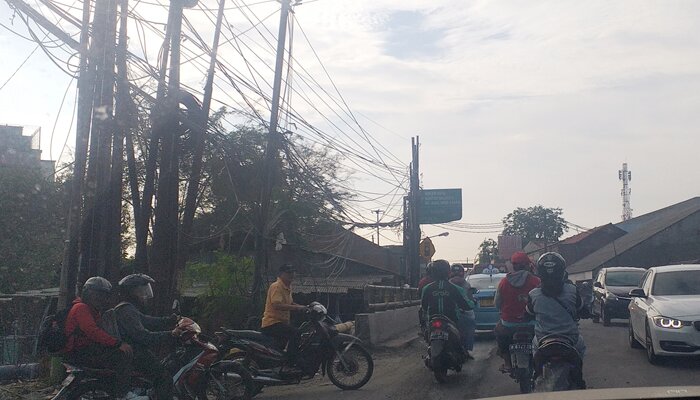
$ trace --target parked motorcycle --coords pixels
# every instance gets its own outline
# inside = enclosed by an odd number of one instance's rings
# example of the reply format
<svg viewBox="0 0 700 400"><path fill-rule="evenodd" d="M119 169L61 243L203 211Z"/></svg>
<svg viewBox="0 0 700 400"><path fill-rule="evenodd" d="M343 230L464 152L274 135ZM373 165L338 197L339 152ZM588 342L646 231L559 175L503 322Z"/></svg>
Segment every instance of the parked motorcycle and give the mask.
<svg viewBox="0 0 700 400"><path fill-rule="evenodd" d="M577 350L568 338L557 335L549 335L540 339L533 360L535 375L534 392L546 392L568 390L584 389L586 387L580 387L582 382L581 376L582 360Z"/></svg>
<svg viewBox="0 0 700 400"><path fill-rule="evenodd" d="M532 343L534 332L532 327L518 327L513 334L513 340L509 347L512 367L510 371L510 377L519 383L521 393L530 393L533 388L533 357L532 352L533 348Z"/></svg>
<svg viewBox="0 0 700 400"><path fill-rule="evenodd" d="M428 368L433 371L435 377L438 382L442 383L446 382L448 369L450 369L460 372L466 359L466 354L460 342L460 334L454 323L448 317L441 315L436 315L431 318L428 326L426 338L429 345L428 350L428 354L425 359L425 363Z"/></svg>
<svg viewBox="0 0 700 400"><path fill-rule="evenodd" d="M180 334L174 350L161 362L171 374L176 396L180 400L245 400L252 397L253 381L247 369L233 361L221 361L218 348L203 337L199 325L189 318L181 318L177 324ZM105 399L114 398L112 383L115 372L111 370L86 368L74 365L64 364L68 374L54 400ZM154 399L153 382L139 374L133 374L131 390L139 395L146 395Z"/></svg>
<svg viewBox="0 0 700 400"><path fill-rule="evenodd" d="M293 385L314 377L319 371L323 374L327 374L333 384L343 390L355 390L365 385L370 379L373 373L373 359L357 337L337 332L334 322L328 318L326 308L319 303L315 302L310 305L306 314L306 320L299 329L300 333L299 349L294 364L287 362L282 350L272 338L256 331L223 329L215 334L219 337L219 347L228 351L227 359L236 361L247 367L255 384L253 393L257 394L265 386Z"/></svg>

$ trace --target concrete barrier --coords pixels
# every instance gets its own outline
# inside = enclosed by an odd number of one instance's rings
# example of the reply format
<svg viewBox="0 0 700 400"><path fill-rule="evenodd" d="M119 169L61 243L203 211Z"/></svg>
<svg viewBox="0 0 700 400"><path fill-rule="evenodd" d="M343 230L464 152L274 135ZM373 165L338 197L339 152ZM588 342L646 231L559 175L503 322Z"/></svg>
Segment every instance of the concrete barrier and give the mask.
<svg viewBox="0 0 700 400"><path fill-rule="evenodd" d="M421 306L413 306L371 313L356 314L355 319L355 331L357 336L365 342L373 346L379 345L384 342L407 334L414 334L419 331L418 318L418 311Z"/></svg>

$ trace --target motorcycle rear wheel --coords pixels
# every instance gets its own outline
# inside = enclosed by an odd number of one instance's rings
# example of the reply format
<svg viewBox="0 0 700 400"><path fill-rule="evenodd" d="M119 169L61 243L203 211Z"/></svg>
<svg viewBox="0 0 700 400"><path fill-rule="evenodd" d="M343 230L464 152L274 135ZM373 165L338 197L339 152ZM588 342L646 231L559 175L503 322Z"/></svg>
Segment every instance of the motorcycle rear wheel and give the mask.
<svg viewBox="0 0 700 400"><path fill-rule="evenodd" d="M327 365L326 371L330 380L334 385L343 390L355 390L360 388L366 384L372 376L374 367L372 357L365 348L358 344L353 344L350 348L346 350L343 357L347 366L347 370L336 354ZM345 379L355 377L356 375L362 378L357 381ZM362 370L364 365L364 374Z"/></svg>
<svg viewBox="0 0 700 400"><path fill-rule="evenodd" d="M201 400L248 400L257 394L255 384L249 371L243 366L237 363L232 363L223 367L219 370L210 372L211 375L207 384L206 390L203 396L199 396Z"/></svg>
<svg viewBox="0 0 700 400"><path fill-rule="evenodd" d="M533 388L533 384L531 375L529 370L524 368L520 368L522 369L518 369L517 374L519 384L520 392L526 394L532 392Z"/></svg>
<svg viewBox="0 0 700 400"><path fill-rule="evenodd" d="M436 379L439 383L443 383L447 382L447 369L443 367L434 367L433 369L434 375Z"/></svg>

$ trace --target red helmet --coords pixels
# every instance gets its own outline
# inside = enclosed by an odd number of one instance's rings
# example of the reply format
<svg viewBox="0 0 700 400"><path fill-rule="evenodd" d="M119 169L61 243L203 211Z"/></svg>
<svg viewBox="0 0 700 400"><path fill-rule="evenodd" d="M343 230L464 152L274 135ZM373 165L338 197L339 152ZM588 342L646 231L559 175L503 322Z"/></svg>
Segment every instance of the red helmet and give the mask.
<svg viewBox="0 0 700 400"><path fill-rule="evenodd" d="M520 270L525 269L530 266L531 262L530 258L528 257L526 253L520 251L514 253L511 257L511 262L515 270Z"/></svg>

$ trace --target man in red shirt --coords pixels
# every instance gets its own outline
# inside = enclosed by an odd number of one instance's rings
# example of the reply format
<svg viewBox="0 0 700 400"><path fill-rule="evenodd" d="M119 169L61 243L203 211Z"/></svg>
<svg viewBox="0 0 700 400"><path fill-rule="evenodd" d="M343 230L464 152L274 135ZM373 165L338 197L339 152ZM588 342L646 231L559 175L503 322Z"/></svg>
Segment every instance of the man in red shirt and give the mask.
<svg viewBox="0 0 700 400"><path fill-rule="evenodd" d="M504 361L503 369L508 371L512 368L509 350L515 328L522 326L532 326L533 322L528 320L525 309L530 291L540 285L540 279L531 272L532 263L525 252L517 252L512 255L511 260L513 271L508 273L506 277L500 281L495 297L495 303L500 313L500 320L495 329L500 354Z"/></svg>
<svg viewBox="0 0 700 400"><path fill-rule="evenodd" d="M129 391L131 368L132 349L129 344L122 342L108 333L99 326L101 314L109 306L109 298L112 288L110 282L101 277L91 277L84 283L82 290L82 296L74 300L65 321L65 333L68 341L62 352L67 362L88 367L110 369L115 371L114 393L119 399L137 400L147 400L148 396L138 396Z"/></svg>

